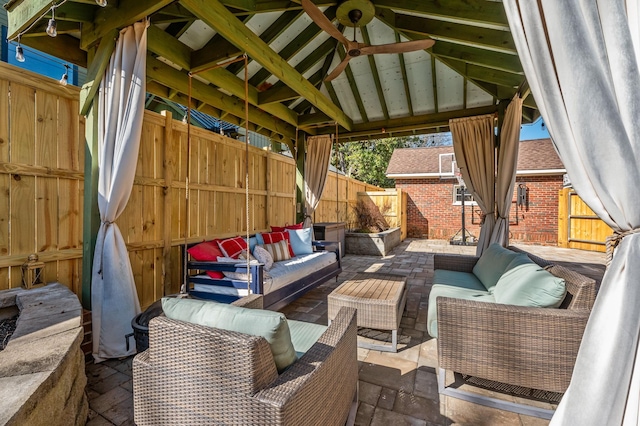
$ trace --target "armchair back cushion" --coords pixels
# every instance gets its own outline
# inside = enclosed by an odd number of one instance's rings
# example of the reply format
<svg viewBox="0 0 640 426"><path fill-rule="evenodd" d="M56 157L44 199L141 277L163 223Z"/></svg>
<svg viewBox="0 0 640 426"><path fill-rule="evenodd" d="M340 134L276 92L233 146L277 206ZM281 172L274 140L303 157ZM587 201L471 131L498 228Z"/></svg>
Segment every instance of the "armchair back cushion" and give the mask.
<svg viewBox="0 0 640 426"><path fill-rule="evenodd" d="M501 246L500 244L494 243L485 249L473 269L473 273L483 284L487 291L492 292L498 281L505 271L511 262L518 254Z"/></svg>
<svg viewBox="0 0 640 426"><path fill-rule="evenodd" d="M297 359L286 317L281 313L265 310L245 308L209 301L181 298L170 298L164 297L162 301L163 311L168 318L245 334L264 337L270 346L278 372L282 372Z"/></svg>
<svg viewBox="0 0 640 426"><path fill-rule="evenodd" d="M518 258L514 259L515 267L510 266L506 272L500 278L495 286L493 294L497 303L530 307L555 308L559 307L566 295L566 289L565 280L555 276L535 263L531 262L524 262Z"/></svg>

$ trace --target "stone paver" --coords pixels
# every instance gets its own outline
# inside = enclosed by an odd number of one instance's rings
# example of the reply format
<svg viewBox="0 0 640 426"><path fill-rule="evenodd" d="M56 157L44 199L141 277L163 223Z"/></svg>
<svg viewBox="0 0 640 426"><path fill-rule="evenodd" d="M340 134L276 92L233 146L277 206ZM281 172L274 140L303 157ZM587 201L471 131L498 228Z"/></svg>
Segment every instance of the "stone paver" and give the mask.
<svg viewBox="0 0 640 426"><path fill-rule="evenodd" d="M330 280L281 310L288 318L322 324L327 324L327 295L341 283L361 272L401 273L407 276L408 295L407 304L401 323L399 333L408 343L401 346L397 354L358 348L358 359L360 363L359 403L355 425L369 426L408 425L440 426L445 425L518 425L537 426L548 425L548 421L481 406L453 398L440 397L437 390L437 342L426 333L427 302L433 275L433 253L475 254L476 247L452 246L445 241L435 240L405 240L386 257L348 255L343 258L343 271L338 280ZM87 392L91 409L88 425L133 425L131 357L124 360L110 360L98 365L87 364ZM552 247L518 245L518 247L544 258L566 265L600 281L604 272L604 254Z"/></svg>

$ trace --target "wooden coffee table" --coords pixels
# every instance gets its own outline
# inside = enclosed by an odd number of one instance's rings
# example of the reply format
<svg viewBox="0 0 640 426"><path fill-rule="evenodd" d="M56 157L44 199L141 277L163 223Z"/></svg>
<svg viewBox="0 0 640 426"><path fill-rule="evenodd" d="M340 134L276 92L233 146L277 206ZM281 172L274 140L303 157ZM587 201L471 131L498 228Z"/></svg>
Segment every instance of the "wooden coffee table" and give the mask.
<svg viewBox="0 0 640 426"><path fill-rule="evenodd" d="M328 316L329 322L334 319L341 306L357 308L357 326L382 330L392 330L392 342L391 346L380 344L371 344L363 342L358 343L359 347L391 352L397 352L397 333L406 302L406 276L377 273L359 273L354 278L347 280L328 295Z"/></svg>

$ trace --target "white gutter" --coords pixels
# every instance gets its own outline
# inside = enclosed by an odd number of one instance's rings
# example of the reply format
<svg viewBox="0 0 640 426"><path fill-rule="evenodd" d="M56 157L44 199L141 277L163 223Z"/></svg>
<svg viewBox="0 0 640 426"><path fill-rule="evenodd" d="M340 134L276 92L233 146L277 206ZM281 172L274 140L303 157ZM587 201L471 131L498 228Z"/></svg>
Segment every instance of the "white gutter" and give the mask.
<svg viewBox="0 0 640 426"><path fill-rule="evenodd" d="M406 174L386 174L386 177L392 179L397 179L401 178L406 179L432 178L453 179L456 177L451 173L408 173ZM518 176L533 176L556 175L561 175L566 173L566 169L540 169L538 170L518 170L516 174Z"/></svg>

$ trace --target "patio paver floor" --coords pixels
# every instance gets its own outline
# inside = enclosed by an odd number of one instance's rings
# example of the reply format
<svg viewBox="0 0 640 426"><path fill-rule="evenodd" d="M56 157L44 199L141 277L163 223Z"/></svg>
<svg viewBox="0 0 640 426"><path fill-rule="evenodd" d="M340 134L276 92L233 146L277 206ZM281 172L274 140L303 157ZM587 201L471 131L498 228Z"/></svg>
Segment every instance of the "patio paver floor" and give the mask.
<svg viewBox="0 0 640 426"><path fill-rule="evenodd" d="M327 295L342 282L360 272L381 272L407 275L408 298L399 333L409 343L399 344L398 354L358 348L358 358L360 362L360 391L356 425L427 425L523 425L530 426L547 425L548 421L477 405L453 398L439 396L437 391L436 370L437 366L436 341L426 333L427 302L433 275L433 253L439 252L475 254L475 247L451 246L446 241L407 239L387 257L358 256L350 255L343 258L343 271L338 280L331 280L281 310L288 318L322 324L327 324ZM122 360L109 360L99 364L88 363L86 367L88 382L87 386L90 408L88 426L101 425L133 425L131 366L132 357ZM582 273L600 281L604 272L604 254L552 247L519 245L519 247L544 258L566 264Z"/></svg>

